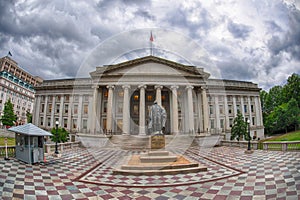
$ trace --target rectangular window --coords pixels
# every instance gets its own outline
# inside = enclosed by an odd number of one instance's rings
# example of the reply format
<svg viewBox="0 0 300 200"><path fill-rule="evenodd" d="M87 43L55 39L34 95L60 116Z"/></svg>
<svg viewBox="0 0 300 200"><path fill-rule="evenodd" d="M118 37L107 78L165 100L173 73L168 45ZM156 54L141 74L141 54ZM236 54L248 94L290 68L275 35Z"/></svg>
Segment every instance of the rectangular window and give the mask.
<svg viewBox="0 0 300 200"><path fill-rule="evenodd" d="M251 111L253 114L254 110L254 105L251 105Z"/></svg>
<svg viewBox="0 0 300 200"><path fill-rule="evenodd" d="M214 129L215 127L214 123L214 119L211 119L210 121L210 125L211 129Z"/></svg>
<svg viewBox="0 0 300 200"><path fill-rule="evenodd" d="M83 119L82 123L84 124L82 125L83 129L87 129L87 119Z"/></svg>
<svg viewBox="0 0 300 200"><path fill-rule="evenodd" d="M59 113L60 111L60 104L56 104L56 113Z"/></svg>
<svg viewBox="0 0 300 200"><path fill-rule="evenodd" d="M231 114L232 112L232 105L228 105L228 113Z"/></svg>
<svg viewBox="0 0 300 200"><path fill-rule="evenodd" d="M224 129L224 119L220 119L220 128L223 129Z"/></svg>
<svg viewBox="0 0 300 200"><path fill-rule="evenodd" d="M237 109L237 112L240 111L240 105L236 105Z"/></svg>
<svg viewBox="0 0 300 200"><path fill-rule="evenodd" d="M68 106L70 105L66 104L64 106L64 113L67 114L68 112Z"/></svg>
<svg viewBox="0 0 300 200"><path fill-rule="evenodd" d="M255 117L252 117L252 124L253 126L256 125L255 121Z"/></svg>
<svg viewBox="0 0 300 200"><path fill-rule="evenodd" d="M63 124L64 128L67 128L67 124L68 122L67 118L64 118L64 126Z"/></svg>
<svg viewBox="0 0 300 200"><path fill-rule="evenodd" d="M47 126L50 127L51 123L51 118L49 116L47 119Z"/></svg>
<svg viewBox="0 0 300 200"><path fill-rule="evenodd" d="M56 101L60 101L61 100L61 96L57 95L59 96L56 96Z"/></svg>
<svg viewBox="0 0 300 200"><path fill-rule="evenodd" d="M51 113L52 111L52 104L50 102L48 105L48 113Z"/></svg>
<svg viewBox="0 0 300 200"><path fill-rule="evenodd" d="M82 107L84 108L83 112L84 114L88 114L88 105L86 104Z"/></svg>
<svg viewBox="0 0 300 200"><path fill-rule="evenodd" d="M247 105L244 105L244 112L247 113L248 112Z"/></svg>
<svg viewBox="0 0 300 200"><path fill-rule="evenodd" d="M220 114L224 114L224 106L223 105L219 105L219 110Z"/></svg>
<svg viewBox="0 0 300 200"><path fill-rule="evenodd" d="M77 129L77 119L73 119L72 123L72 127L73 129Z"/></svg>
<svg viewBox="0 0 300 200"><path fill-rule="evenodd" d="M233 125L233 118L229 118L229 126L232 127Z"/></svg>
<svg viewBox="0 0 300 200"><path fill-rule="evenodd" d="M78 114L78 105L76 103L73 108L73 112L74 114Z"/></svg>
<svg viewBox="0 0 300 200"><path fill-rule="evenodd" d="M43 126L43 122L44 118L42 117L40 117L40 125Z"/></svg>
<svg viewBox="0 0 300 200"><path fill-rule="evenodd" d="M44 112L44 105L46 104L42 103L40 109L43 114Z"/></svg>
<svg viewBox="0 0 300 200"><path fill-rule="evenodd" d="M213 105L210 105L209 108L209 114L212 115L213 113Z"/></svg>
<svg viewBox="0 0 300 200"><path fill-rule="evenodd" d="M68 103L70 96L69 95L65 95L65 101L67 101Z"/></svg>

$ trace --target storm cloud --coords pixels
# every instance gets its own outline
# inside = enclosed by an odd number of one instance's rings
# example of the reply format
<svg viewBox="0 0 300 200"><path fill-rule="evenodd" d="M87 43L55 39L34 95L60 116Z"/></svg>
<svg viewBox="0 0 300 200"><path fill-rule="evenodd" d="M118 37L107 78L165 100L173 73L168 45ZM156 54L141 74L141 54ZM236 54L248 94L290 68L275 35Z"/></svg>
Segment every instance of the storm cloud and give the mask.
<svg viewBox="0 0 300 200"><path fill-rule="evenodd" d="M185 55L179 55L175 48L179 49L186 45L186 40L181 40L172 36L171 31L181 34L198 44L193 46L206 51L205 56L195 56L191 63L199 66L212 73L212 77L218 77L210 68L215 65L222 76L218 78L251 81L257 83L264 89L268 89L274 85L281 84L293 73L300 73L300 5L287 0L237 1L198 1L194 0L182 1L170 1L98 0L73 1L67 0L24 1L18 0L0 1L0 56L5 56L9 50L20 66L34 75L40 76L45 79L69 78L78 76L80 67L84 61L96 47L111 39L111 45L118 45L123 49L129 49L136 44L140 49L135 51L125 52L126 56L113 55L117 52L110 52L109 49L117 49L108 47L105 53L107 57L127 59L147 55L149 50L149 39L150 31L153 30L155 47L163 49L166 43L171 44L173 39L174 46L156 55L183 62ZM115 35L119 35L124 32L136 34L138 29L144 29L143 34L125 37L122 44L113 42ZM85 70L80 76L88 76L89 71ZM199 49L190 49L191 54ZM172 51L178 56L171 56ZM93 63L97 66L104 63ZM154 31L160 29L169 31Z"/></svg>

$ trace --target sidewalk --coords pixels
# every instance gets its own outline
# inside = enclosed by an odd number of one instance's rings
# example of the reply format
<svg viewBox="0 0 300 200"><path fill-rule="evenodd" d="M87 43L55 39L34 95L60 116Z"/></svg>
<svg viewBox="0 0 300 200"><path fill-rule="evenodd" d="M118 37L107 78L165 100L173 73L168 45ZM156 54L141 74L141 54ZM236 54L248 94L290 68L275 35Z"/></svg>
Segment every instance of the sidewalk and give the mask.
<svg viewBox="0 0 300 200"><path fill-rule="evenodd" d="M155 199L159 200L166 199L285 199L300 199L300 152L271 152L258 150L251 154L244 154L244 149L229 147L221 147L204 149L199 147L192 147L184 155L209 167L207 172L159 176L132 176L112 175L112 169L126 156L139 151L126 151L114 149L101 149L97 150L77 149L65 152L61 158L47 157L47 165L28 165L14 159L8 161L0 160L0 196L4 199L142 199Z"/></svg>

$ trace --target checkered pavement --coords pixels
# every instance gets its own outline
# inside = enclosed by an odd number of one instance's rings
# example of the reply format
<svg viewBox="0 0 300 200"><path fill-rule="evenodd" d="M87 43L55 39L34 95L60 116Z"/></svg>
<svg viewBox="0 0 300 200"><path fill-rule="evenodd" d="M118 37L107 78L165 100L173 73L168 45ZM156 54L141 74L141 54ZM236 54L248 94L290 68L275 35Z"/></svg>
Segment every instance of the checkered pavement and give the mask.
<svg viewBox="0 0 300 200"><path fill-rule="evenodd" d="M253 154L245 154L244 149L232 147L223 147L209 148L191 147L183 154L188 158L207 166L209 171L196 173L157 176L129 176L112 174L113 167L121 164L123 159L128 155L140 153L139 151L126 151L118 149L102 148L97 150L80 148L64 152L62 158L47 157L48 162L44 165L29 165L15 159L5 160L0 160L0 199L77 199L138 199L142 200L153 199L159 200L168 199L253 199L300 199L300 152L285 152L256 150ZM173 154L182 150L172 149Z"/></svg>

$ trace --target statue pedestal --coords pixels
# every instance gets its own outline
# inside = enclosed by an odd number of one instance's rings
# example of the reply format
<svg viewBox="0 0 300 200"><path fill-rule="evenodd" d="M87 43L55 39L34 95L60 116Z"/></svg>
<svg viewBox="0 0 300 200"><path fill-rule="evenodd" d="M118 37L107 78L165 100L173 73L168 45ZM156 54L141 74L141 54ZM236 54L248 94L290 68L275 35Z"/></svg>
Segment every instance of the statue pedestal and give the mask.
<svg viewBox="0 0 300 200"><path fill-rule="evenodd" d="M160 149L164 149L165 147L165 136L162 134L155 134L157 135L152 135L150 139L150 145L151 149L155 150Z"/></svg>

